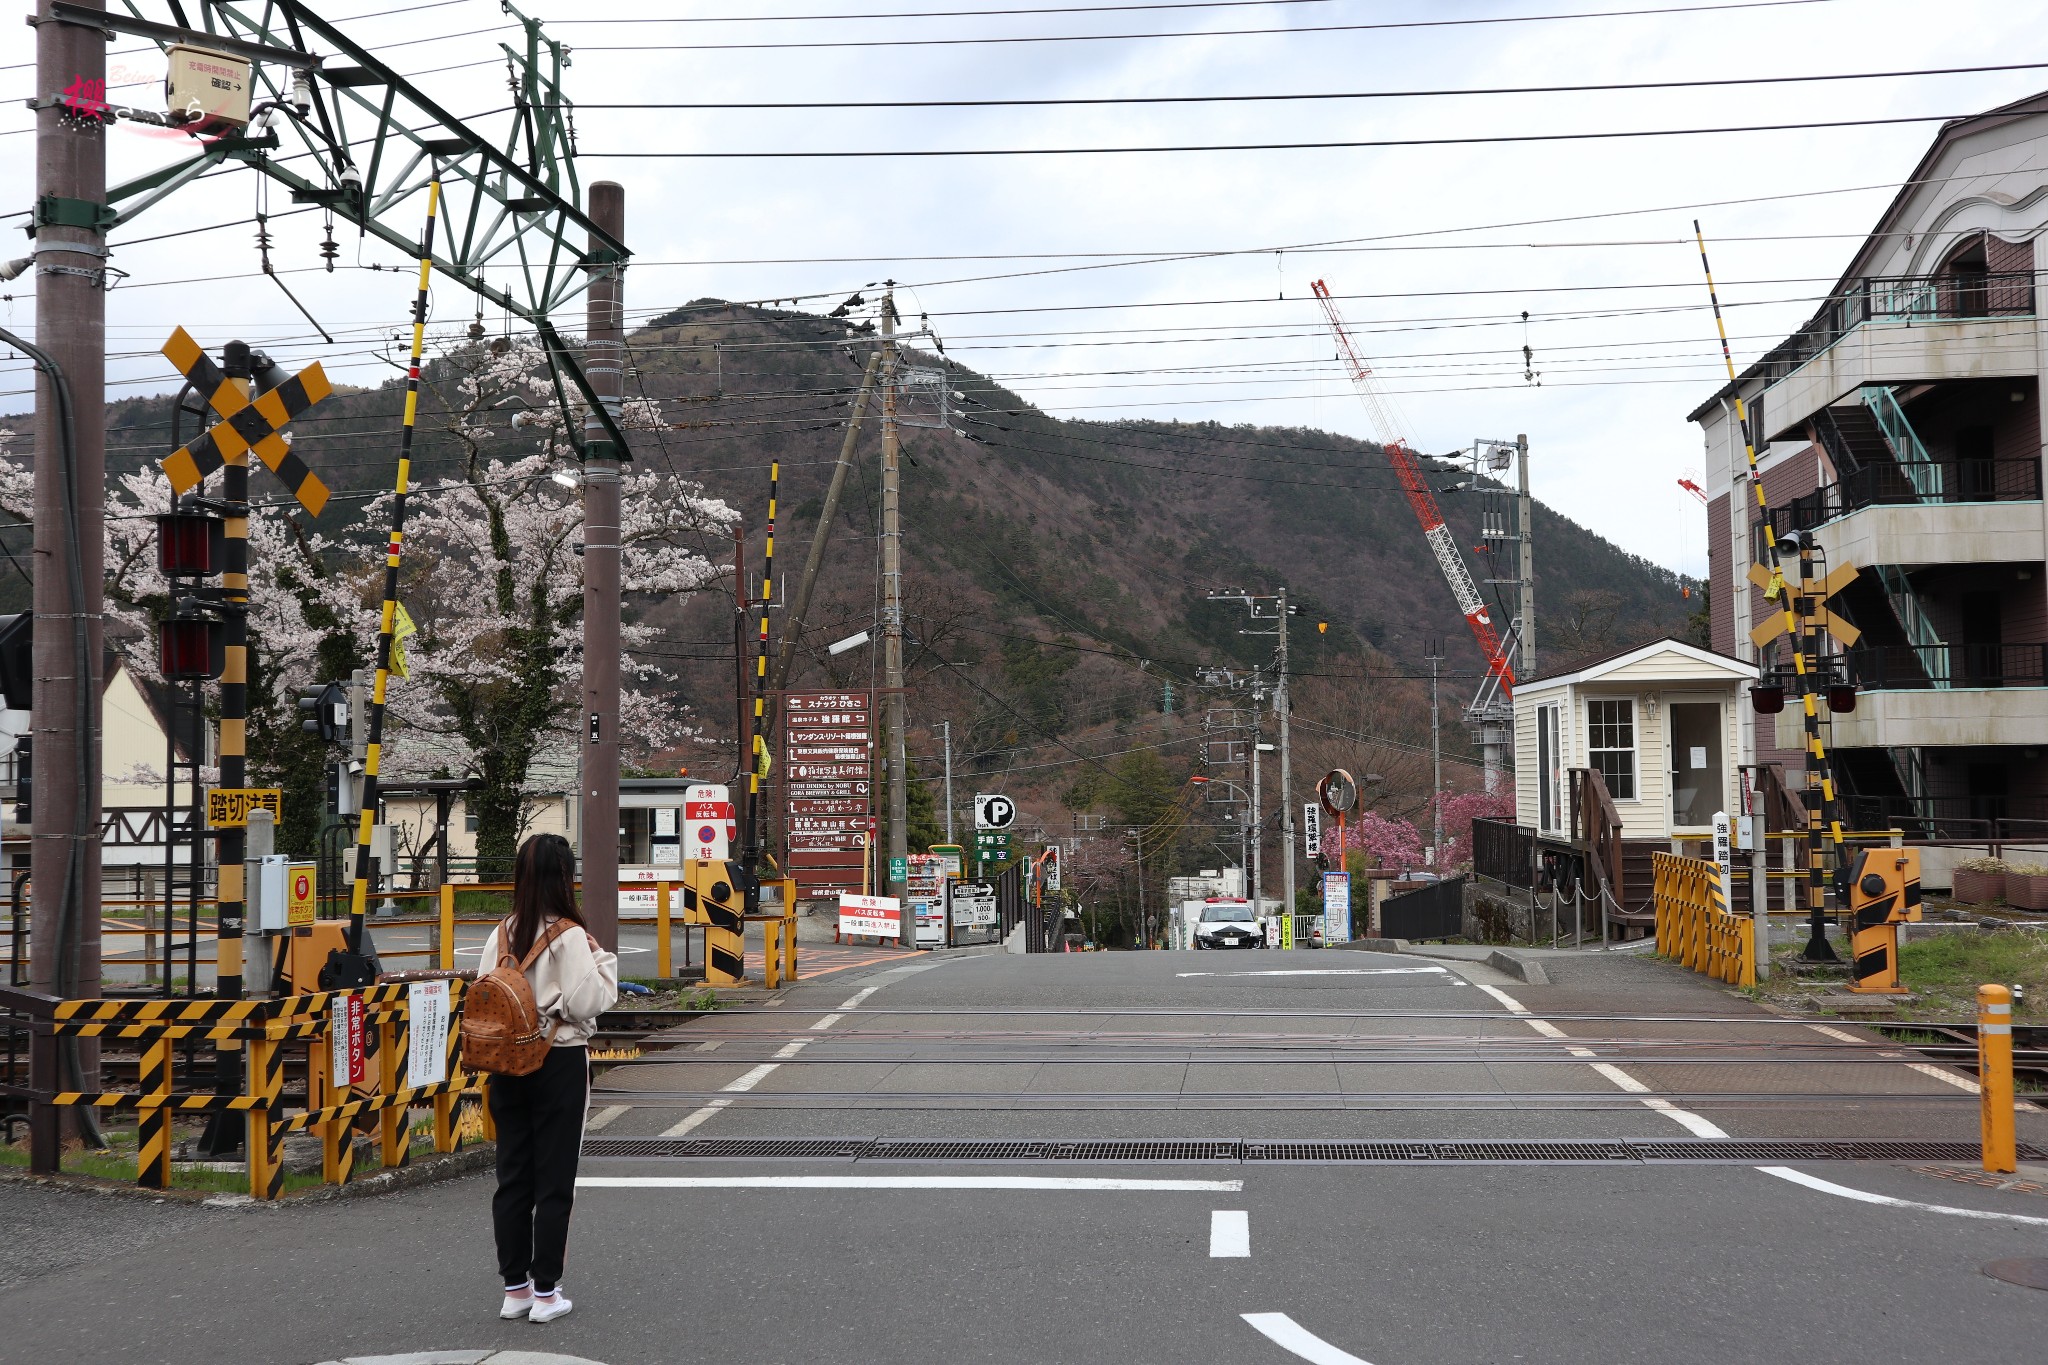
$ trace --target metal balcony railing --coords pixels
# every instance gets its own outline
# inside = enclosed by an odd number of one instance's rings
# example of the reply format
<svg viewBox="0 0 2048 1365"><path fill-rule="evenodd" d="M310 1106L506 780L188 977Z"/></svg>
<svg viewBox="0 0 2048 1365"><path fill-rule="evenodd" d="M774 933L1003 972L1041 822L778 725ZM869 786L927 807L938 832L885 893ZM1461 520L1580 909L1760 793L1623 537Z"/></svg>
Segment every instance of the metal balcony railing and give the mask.
<svg viewBox="0 0 2048 1365"><path fill-rule="evenodd" d="M2048 836L2048 799L2006 795L1976 795L1952 797L1862 796L1850 794L1841 797L1843 818L1853 829L1898 829L1909 839L1960 842L2034 841Z"/></svg>
<svg viewBox="0 0 2048 1365"><path fill-rule="evenodd" d="M1880 646L1847 650L1848 673L1860 688L1871 690L1904 690L1934 688L2040 687L2048 684L2048 644L1959 644Z"/></svg>
<svg viewBox="0 0 2048 1365"><path fill-rule="evenodd" d="M1904 467L1876 465L1857 470L1837 482L1773 508L1773 525L1779 531L1811 529L1860 509L1875 505L1957 504L2041 500L2042 492L2040 462L2026 459L1972 459L1942 461L1939 476L1916 478ZM1761 553L1761 525L1755 529ZM1931 496L1923 490L1923 485L1938 490Z"/></svg>
<svg viewBox="0 0 2048 1365"><path fill-rule="evenodd" d="M2035 313L2034 279L2031 272L1960 272L1922 277L1873 277L1852 283L1843 293L1829 298L1810 321L1761 360L1758 372L1767 384L1777 383L1865 322L1907 322L2031 316Z"/></svg>

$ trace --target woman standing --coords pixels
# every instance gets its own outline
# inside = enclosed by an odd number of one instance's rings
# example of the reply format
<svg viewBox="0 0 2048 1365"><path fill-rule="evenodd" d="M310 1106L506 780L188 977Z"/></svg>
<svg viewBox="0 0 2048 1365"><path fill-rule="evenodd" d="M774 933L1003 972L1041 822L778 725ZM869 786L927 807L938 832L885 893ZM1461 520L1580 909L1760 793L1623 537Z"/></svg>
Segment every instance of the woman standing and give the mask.
<svg viewBox="0 0 2048 1365"><path fill-rule="evenodd" d="M587 1043L599 1015L618 999L618 959L588 933L576 903L574 854L560 835L540 834L526 840L515 861L512 914L487 937L480 965L487 972L507 957L516 965L557 922L567 922L525 969L541 1019L554 1025L549 1050L541 1068L524 1076L493 1075L488 1084L488 1102L497 1133L497 1189L492 1206L495 1240L505 1292L500 1318L545 1322L568 1313L573 1305L560 1288L589 1087Z"/></svg>

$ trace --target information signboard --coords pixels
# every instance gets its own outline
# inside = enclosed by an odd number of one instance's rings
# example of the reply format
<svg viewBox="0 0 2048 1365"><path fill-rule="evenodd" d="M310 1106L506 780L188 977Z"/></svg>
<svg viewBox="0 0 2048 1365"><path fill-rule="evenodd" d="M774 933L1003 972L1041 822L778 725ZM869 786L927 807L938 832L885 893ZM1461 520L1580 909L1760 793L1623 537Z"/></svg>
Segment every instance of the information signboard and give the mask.
<svg viewBox="0 0 2048 1365"><path fill-rule="evenodd" d="M872 827L871 780L872 732L871 695L865 692L832 691L789 693L783 696L782 764L778 773L787 869L797 881L800 898L863 888L868 835Z"/></svg>
<svg viewBox="0 0 2048 1365"><path fill-rule="evenodd" d="M1332 871L1323 873L1323 910L1325 943L1346 942L1351 939L1351 920L1350 873L1341 871Z"/></svg>
<svg viewBox="0 0 2048 1365"><path fill-rule="evenodd" d="M842 893L839 898L839 931L842 936L866 936L896 938L899 934L901 903L897 898L870 896L853 893Z"/></svg>

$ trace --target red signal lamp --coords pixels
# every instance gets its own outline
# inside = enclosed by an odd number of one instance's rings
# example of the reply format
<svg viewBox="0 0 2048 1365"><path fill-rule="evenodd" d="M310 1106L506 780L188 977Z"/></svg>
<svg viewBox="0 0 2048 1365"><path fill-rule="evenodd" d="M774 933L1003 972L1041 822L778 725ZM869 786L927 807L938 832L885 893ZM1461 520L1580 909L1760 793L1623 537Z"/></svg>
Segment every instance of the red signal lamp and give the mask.
<svg viewBox="0 0 2048 1365"><path fill-rule="evenodd" d="M1785 693L1783 687L1774 685L1758 685L1749 689L1753 708L1757 714L1768 715L1782 713L1785 705Z"/></svg>
<svg viewBox="0 0 2048 1365"><path fill-rule="evenodd" d="M215 659L216 622L208 618L197 616L180 616L164 620L159 627L159 668L164 680L172 682L201 681L218 676L220 668Z"/></svg>
<svg viewBox="0 0 2048 1365"><path fill-rule="evenodd" d="M1852 684L1834 684L1827 687L1826 698L1829 711L1835 713L1850 713L1855 710L1858 689Z"/></svg>
<svg viewBox="0 0 2048 1365"><path fill-rule="evenodd" d="M224 568L224 523L220 518L193 512L173 512L157 516L159 571L169 577L206 577L221 573Z"/></svg>

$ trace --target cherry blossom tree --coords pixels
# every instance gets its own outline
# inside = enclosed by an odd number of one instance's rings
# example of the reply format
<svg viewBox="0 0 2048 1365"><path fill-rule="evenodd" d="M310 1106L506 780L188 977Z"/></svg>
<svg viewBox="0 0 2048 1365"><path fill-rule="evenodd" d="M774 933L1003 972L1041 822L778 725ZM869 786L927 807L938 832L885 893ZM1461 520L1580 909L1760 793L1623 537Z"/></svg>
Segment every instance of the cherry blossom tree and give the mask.
<svg viewBox="0 0 2048 1365"><path fill-rule="evenodd" d="M411 489L400 595L418 630L405 644L410 674L389 687L383 772L392 776L465 776L481 782L468 807L478 818L479 871L503 876L529 813L530 778L540 762L570 769L580 680L581 506L571 430L584 413L558 400L540 349L529 340L451 344L427 371L458 453L458 475L425 480ZM353 504L353 524L314 530L288 508L266 506L250 519L250 759L252 780L274 782L292 768L283 844L292 849L298 808L317 811L320 754L300 735L296 689L369 664L374 657L383 582L382 529L390 523L391 493ZM703 590L730 572L696 547L720 541L738 513L696 484L642 465L626 475L623 492L621 728L632 762L688 736L687 710L658 669L639 654L661 634L642 619L645 608L663 597ZM169 585L157 571L155 515L171 510L171 490L155 468L119 477L108 491L105 544L108 638L139 677L156 682L155 626L172 608ZM0 513L25 523L32 518L33 475L0 444ZM650 431L665 425L655 403L627 402L622 425Z"/></svg>
<svg viewBox="0 0 2048 1365"><path fill-rule="evenodd" d="M1342 833L1342 846L1345 851L1358 850L1366 855L1372 868L1405 871L1424 866L1424 840L1414 825L1407 820L1367 810L1348 820ZM1339 849L1339 832L1335 819L1326 816L1322 832L1321 852L1332 864L1336 865Z"/></svg>

